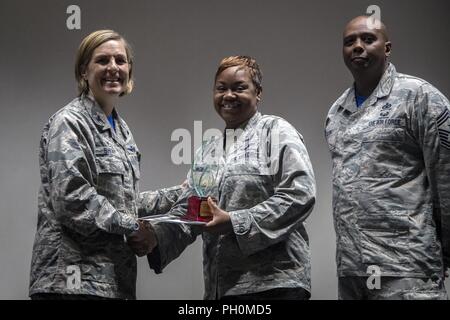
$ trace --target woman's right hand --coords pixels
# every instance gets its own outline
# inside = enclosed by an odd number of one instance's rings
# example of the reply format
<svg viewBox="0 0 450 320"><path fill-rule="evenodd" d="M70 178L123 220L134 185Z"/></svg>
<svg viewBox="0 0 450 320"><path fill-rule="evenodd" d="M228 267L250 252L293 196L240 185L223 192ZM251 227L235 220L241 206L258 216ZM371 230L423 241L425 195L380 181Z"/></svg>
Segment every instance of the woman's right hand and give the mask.
<svg viewBox="0 0 450 320"><path fill-rule="evenodd" d="M152 251L157 245L157 239L153 228L151 224L147 221L143 221L139 220L139 229L127 237L127 243L136 255L140 257L144 256L152 252Z"/></svg>

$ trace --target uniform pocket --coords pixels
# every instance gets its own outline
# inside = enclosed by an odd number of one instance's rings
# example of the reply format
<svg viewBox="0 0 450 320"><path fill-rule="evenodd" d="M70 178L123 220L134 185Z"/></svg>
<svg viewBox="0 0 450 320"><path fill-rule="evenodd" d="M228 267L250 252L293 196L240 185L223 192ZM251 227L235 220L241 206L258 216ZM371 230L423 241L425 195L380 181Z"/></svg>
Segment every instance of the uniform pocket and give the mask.
<svg viewBox="0 0 450 320"><path fill-rule="evenodd" d="M398 128L385 128L381 129L375 129L365 133L362 141L360 163L360 177L381 178L399 178L403 176L404 160L403 146L405 142L405 134L404 129Z"/></svg>
<svg viewBox="0 0 450 320"><path fill-rule="evenodd" d="M221 189L221 197L227 198L225 202L228 204L227 210L237 210L250 208L264 201L274 194L272 175L262 174L260 168L250 165L235 165L228 167Z"/></svg>
<svg viewBox="0 0 450 320"><path fill-rule="evenodd" d="M97 190L98 194L105 196L111 203L116 209L125 209L123 183L125 171L125 168L122 160L114 157L108 156L102 156L96 158L97 170L98 170L97 185Z"/></svg>
<svg viewBox="0 0 450 320"><path fill-rule="evenodd" d="M84 281L102 283L110 284L114 284L117 277L115 269L116 268L114 264L106 262L100 262L102 263L83 264L80 266L81 272L81 280Z"/></svg>
<svg viewBox="0 0 450 320"><path fill-rule="evenodd" d="M140 179L140 161L141 155L139 151L137 150L135 146L132 145L127 147L127 152L130 163L133 171L134 177L136 181Z"/></svg>
<svg viewBox="0 0 450 320"><path fill-rule="evenodd" d="M371 214L367 216L358 218L358 225L360 232L360 237L362 261L365 264L386 265L407 264L409 261L409 246L410 224L409 218L407 212L397 212L387 212L383 214Z"/></svg>

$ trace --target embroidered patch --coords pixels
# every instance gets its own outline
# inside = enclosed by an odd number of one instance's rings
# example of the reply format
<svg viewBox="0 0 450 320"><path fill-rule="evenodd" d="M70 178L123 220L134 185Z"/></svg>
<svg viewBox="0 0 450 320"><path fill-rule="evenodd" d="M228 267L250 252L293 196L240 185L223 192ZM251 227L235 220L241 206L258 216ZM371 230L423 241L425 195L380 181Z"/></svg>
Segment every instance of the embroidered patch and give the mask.
<svg viewBox="0 0 450 320"><path fill-rule="evenodd" d="M438 132L440 140L440 144L445 148L450 150L450 142L449 138L450 130L450 113L448 109L445 109L437 119Z"/></svg>
<svg viewBox="0 0 450 320"><path fill-rule="evenodd" d="M386 103L386 104L382 106L382 110L390 110L392 106L390 103Z"/></svg>
<svg viewBox="0 0 450 320"><path fill-rule="evenodd" d="M380 112L380 117L382 118L386 118L388 117L391 110L392 105L389 103L385 103L387 104L383 105L381 109L384 110Z"/></svg>
<svg viewBox="0 0 450 320"><path fill-rule="evenodd" d="M95 151L95 155L98 156L109 156L113 154L114 153L112 149L112 148L104 146L105 147L97 147Z"/></svg>

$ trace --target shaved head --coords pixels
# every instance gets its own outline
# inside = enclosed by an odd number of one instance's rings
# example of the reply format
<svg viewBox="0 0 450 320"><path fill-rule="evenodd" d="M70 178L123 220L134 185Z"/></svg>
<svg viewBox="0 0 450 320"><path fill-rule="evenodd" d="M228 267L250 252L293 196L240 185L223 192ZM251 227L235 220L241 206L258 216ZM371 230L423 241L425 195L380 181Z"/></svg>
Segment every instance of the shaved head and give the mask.
<svg viewBox="0 0 450 320"><path fill-rule="evenodd" d="M346 26L344 30L344 34L346 34L347 30L355 26L363 24L367 26L367 28L368 28L379 33L384 39L384 41L389 41L389 39L386 25L380 20L374 17L370 16L358 16L349 21Z"/></svg>
<svg viewBox="0 0 450 320"><path fill-rule="evenodd" d="M388 38L387 28L380 20L370 16L358 16L350 21L346 26L343 35L343 56L345 64L351 72L355 80L355 85L357 92L362 95L367 96L372 92L378 83L387 67L392 45Z"/></svg>

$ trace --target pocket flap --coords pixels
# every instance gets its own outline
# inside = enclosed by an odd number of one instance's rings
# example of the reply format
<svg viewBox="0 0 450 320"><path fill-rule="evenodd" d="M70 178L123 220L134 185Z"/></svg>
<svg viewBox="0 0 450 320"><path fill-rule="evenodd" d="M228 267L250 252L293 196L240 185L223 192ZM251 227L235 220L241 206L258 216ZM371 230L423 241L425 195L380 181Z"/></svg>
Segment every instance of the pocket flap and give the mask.
<svg viewBox="0 0 450 320"><path fill-rule="evenodd" d="M122 160L111 156L104 156L100 157L96 156L96 161L99 173L124 174L125 172L125 168Z"/></svg>
<svg viewBox="0 0 450 320"><path fill-rule="evenodd" d="M358 217L358 226L363 230L382 231L396 233L409 232L410 226L409 216L406 212L402 211L391 211L382 214L378 213L377 214L369 213L363 217Z"/></svg>

